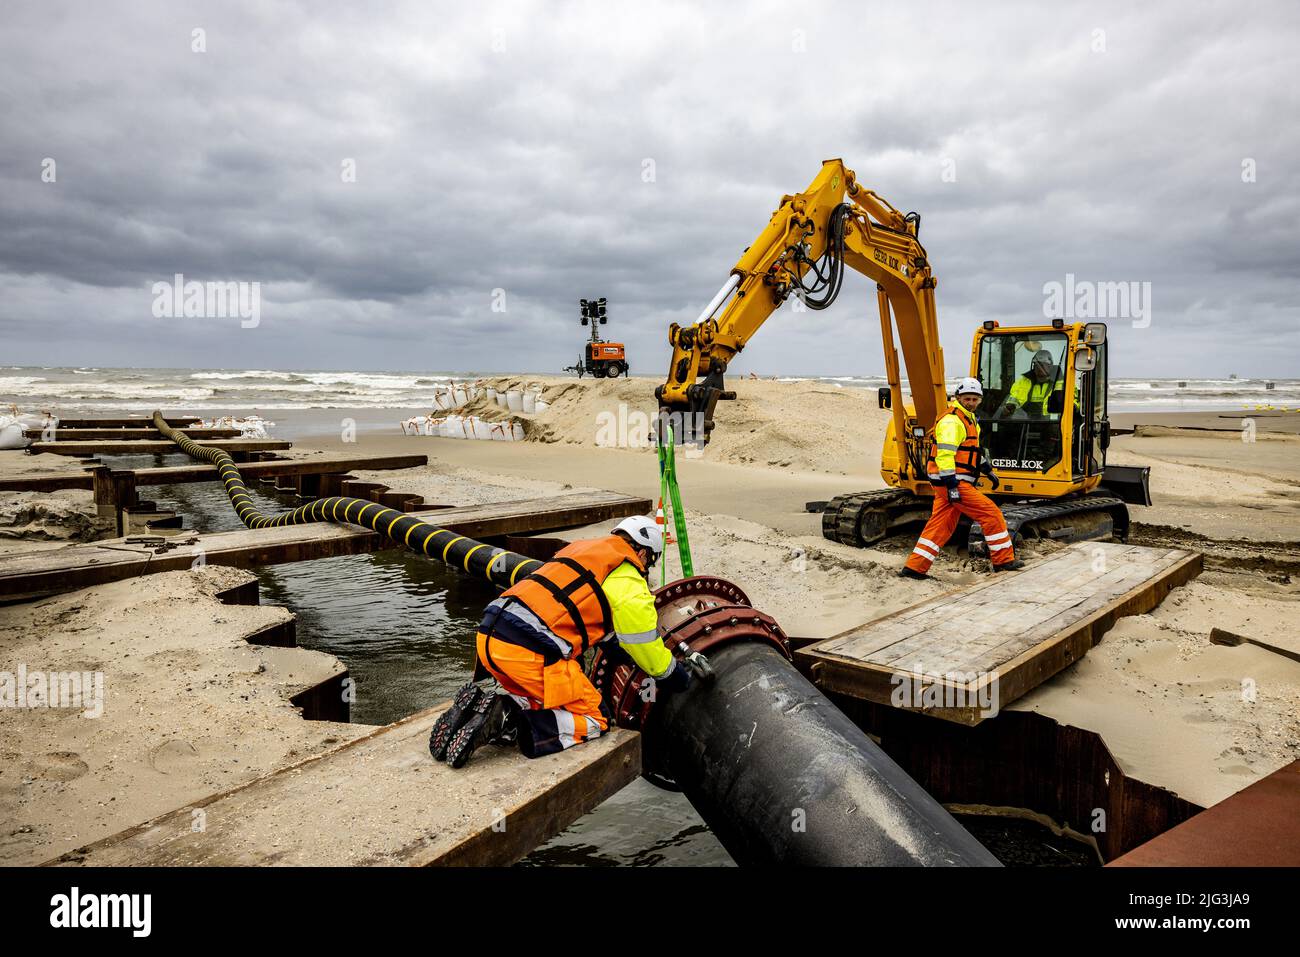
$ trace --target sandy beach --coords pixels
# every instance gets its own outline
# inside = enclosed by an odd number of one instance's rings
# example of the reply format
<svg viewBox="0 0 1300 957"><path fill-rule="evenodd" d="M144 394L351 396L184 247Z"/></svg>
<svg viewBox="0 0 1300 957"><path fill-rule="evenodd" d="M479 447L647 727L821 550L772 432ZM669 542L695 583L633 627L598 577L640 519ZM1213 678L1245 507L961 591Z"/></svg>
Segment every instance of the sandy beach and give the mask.
<svg viewBox="0 0 1300 957"><path fill-rule="evenodd" d="M1241 421L1214 413L1115 415L1115 427L1137 431L1115 436L1110 462L1151 467L1154 505L1134 512L1134 542L1197 548L1206 554L1205 572L1150 613L1123 619L1088 656L1014 704L1101 734L1128 774L1206 806L1300 756L1300 661L1251 645L1224 647L1208 642L1214 626L1300 652L1292 619L1300 597L1300 414L1259 414L1251 441L1243 441ZM0 861L32 864L364 732L368 726L304 721L287 699L303 687L347 665L319 652L251 646L241 636L284 609L217 605L214 590L245 573L209 568L150 577L156 593L145 601L129 581L0 609L0 647L5 661L107 673L111 678L105 721L93 722L46 710L0 714L0 749L7 758L0 795L8 824L0 835ZM816 383L738 380L738 401L720 404L714 441L701 454L678 457L696 570L731 579L792 635L820 639L983 578L987 565L947 550L926 583L894 577L912 542L894 538L868 550L842 546L822 538L819 517L804 506L840 493L882 487L877 462L888 414L877 408L874 391ZM369 454L426 453L427 468L355 474L445 506L504 501L591 487L658 498L656 458L643 433L654 403L651 380L598 381L526 376L488 380L500 389L540 386L550 408L533 415L507 412L481 398L459 413L522 421L527 438L516 442L471 441L402 434L403 410L393 410L391 425L371 409L358 431L326 431L334 414L294 418L295 456L318 451ZM88 492L0 493L0 546L9 551L56 547L104 534ZM82 467L75 459L0 452L0 475ZM1061 546L1032 542L1023 556L1033 561ZM570 539L604 530L596 527L564 533Z"/></svg>
<svg viewBox="0 0 1300 957"><path fill-rule="evenodd" d="M1014 704L1101 733L1127 772L1205 806L1300 756L1300 662L1251 646L1230 648L1209 644L1214 626L1300 650L1292 620L1300 595L1300 413L1205 413L1116 414L1114 427L1153 426L1114 437L1108 462L1151 466L1152 508L1133 508L1134 543L1196 548L1206 555L1206 571L1149 614L1124 618L1085 659ZM875 548L853 549L822 538L819 515L804 511L805 503L848 491L883 487L877 465L888 414L877 408L873 392L810 383L736 380L737 401L720 404L714 438L699 458L678 458L695 566L737 582L793 634L820 639L981 578L987 566L946 551L926 583L899 580L893 575L913 543L895 538ZM456 480L468 470L494 483L540 491L539 482L595 486L658 498L658 482L652 449L599 447L599 423L654 412L652 389L642 381L588 382L524 376L494 381L499 389L543 386L551 408L529 418L526 442L483 442L366 432L357 442L377 454L419 448L431 455L428 469L363 476L449 504L459 504ZM337 435L306 435L299 445L337 451L344 445ZM481 401L465 411L499 419L506 414ZM1035 541L1025 557L1048 555L1057 545ZM1243 441L1241 419L1255 418L1253 441Z"/></svg>

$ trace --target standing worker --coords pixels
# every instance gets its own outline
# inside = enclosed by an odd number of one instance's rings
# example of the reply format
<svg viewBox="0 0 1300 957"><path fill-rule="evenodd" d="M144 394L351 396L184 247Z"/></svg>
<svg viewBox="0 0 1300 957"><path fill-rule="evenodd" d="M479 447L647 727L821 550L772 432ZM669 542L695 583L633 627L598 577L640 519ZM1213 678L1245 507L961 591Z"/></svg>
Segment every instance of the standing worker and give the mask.
<svg viewBox="0 0 1300 957"><path fill-rule="evenodd" d="M955 389L955 401L934 426L927 472L934 491L931 516L899 576L925 580L933 562L954 531L962 513L979 523L987 545L994 572L1022 568L1024 563L1015 558L1010 535L1000 509L974 486L980 474L987 474L995 490L1000 484L999 478L981 452L980 431L975 412L982 400L983 390L978 378L963 378Z"/></svg>
<svg viewBox="0 0 1300 957"><path fill-rule="evenodd" d="M551 754L600 735L608 726L600 694L583 672L581 658L589 648L611 636L653 682L657 695L687 690L692 675L665 646L657 631L658 617L647 581L648 571L663 549L663 533L652 517L634 516L619 523L609 536L569 544L538 569L512 586L487 607L477 638L478 659L500 684L501 693L490 692L473 682L462 687L431 733L429 747L434 758L461 768L481 744L516 742L529 759Z"/></svg>

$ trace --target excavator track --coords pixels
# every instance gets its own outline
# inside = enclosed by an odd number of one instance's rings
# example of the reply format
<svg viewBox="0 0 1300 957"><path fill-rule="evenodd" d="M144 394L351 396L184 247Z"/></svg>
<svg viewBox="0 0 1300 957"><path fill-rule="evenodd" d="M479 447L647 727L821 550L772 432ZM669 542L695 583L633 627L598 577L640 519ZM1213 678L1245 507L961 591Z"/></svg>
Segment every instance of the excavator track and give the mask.
<svg viewBox="0 0 1300 957"><path fill-rule="evenodd" d="M1117 497L1102 495L1083 495L1077 497L1051 501L1026 502L1003 506L1002 512L1016 547L1027 536L1070 542L1109 539L1127 541L1129 529L1129 515L1126 503ZM977 557L987 556L981 525L971 522L967 546L968 554Z"/></svg>
<svg viewBox="0 0 1300 957"><path fill-rule="evenodd" d="M893 527L928 516L930 509L930 501L917 498L905 489L886 488L837 496L828 502L822 514L823 536L832 541L855 547L865 547L887 537Z"/></svg>
<svg viewBox="0 0 1300 957"><path fill-rule="evenodd" d="M1013 538L1017 545L1027 536L1068 542L1112 538L1126 542L1129 529L1129 516L1126 504L1119 498L1106 495L1086 495L1062 500L1025 502L1003 505L1002 510ZM884 539L905 525L914 525L927 519L931 508L930 499L915 496L903 489L880 489L842 495L830 500L822 513L823 536L832 541L855 547L866 547ZM987 554L981 528L978 523L969 523L966 549L971 556L981 557Z"/></svg>

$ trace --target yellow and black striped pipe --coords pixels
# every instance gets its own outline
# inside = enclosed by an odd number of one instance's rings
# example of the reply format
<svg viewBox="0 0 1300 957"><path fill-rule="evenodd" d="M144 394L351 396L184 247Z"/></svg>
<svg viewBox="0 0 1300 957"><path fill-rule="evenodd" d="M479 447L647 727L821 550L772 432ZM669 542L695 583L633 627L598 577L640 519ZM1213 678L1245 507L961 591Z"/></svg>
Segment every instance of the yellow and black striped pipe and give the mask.
<svg viewBox="0 0 1300 957"><path fill-rule="evenodd" d="M538 568L542 562L468 538L430 524L400 511L358 498L337 496L317 499L292 511L268 517L258 512L233 459L222 449L201 445L170 427L159 411L152 417L155 427L189 456L210 462L216 467L238 516L246 526L253 529L270 528L321 522L358 525L382 534L414 552L439 560L456 570L483 577L500 587L508 587Z"/></svg>

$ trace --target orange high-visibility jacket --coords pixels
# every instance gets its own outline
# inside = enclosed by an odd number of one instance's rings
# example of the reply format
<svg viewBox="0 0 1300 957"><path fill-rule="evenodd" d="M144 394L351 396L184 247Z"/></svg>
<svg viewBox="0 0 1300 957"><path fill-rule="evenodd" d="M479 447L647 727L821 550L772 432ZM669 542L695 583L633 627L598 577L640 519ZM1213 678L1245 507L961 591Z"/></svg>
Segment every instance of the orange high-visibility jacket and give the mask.
<svg viewBox="0 0 1300 957"><path fill-rule="evenodd" d="M613 630L612 612L601 585L608 575L626 561L645 574L645 567L631 546L619 536L610 535L602 538L572 543L559 551L536 571L507 590L503 595L519 599L548 628L572 647L571 658L576 658Z"/></svg>
<svg viewBox="0 0 1300 957"><path fill-rule="evenodd" d="M938 482L947 476L955 476L960 480L974 482L979 474L980 456L980 429L975 416L955 402L937 422L930 435L930 453L927 465L928 478L933 482Z"/></svg>

